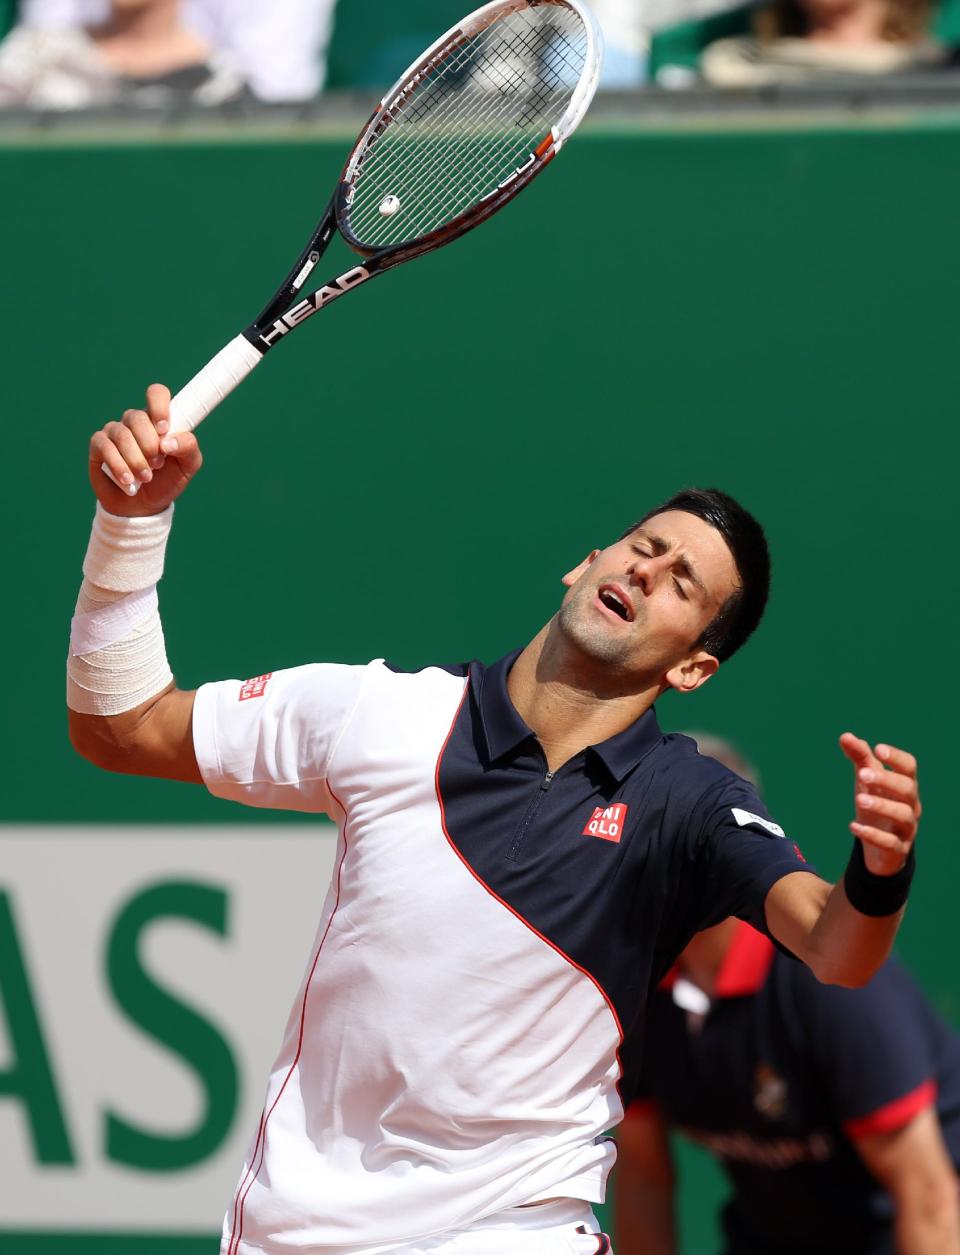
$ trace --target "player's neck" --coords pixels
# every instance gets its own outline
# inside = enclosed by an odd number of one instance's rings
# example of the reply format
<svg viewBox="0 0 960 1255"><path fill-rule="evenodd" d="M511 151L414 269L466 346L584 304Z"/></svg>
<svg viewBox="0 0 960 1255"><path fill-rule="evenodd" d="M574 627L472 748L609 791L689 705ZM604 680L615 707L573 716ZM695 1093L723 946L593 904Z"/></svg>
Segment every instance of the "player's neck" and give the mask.
<svg viewBox="0 0 960 1255"><path fill-rule="evenodd" d="M508 678L508 693L519 714L536 735L545 753L549 769L554 771L589 745L599 744L629 727L649 709L659 694L659 687L640 685L635 691L623 692L610 684L602 671L569 656L547 624L515 661Z"/></svg>

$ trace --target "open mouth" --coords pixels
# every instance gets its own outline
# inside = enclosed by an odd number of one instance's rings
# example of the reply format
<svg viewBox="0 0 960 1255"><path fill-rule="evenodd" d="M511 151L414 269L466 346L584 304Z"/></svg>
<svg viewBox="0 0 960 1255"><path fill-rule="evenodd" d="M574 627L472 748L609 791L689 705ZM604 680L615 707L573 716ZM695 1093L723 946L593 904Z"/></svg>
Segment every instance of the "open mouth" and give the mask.
<svg viewBox="0 0 960 1255"><path fill-rule="evenodd" d="M632 607L618 591L609 586L603 586L598 591L598 599L605 608L626 622L632 622L634 617Z"/></svg>

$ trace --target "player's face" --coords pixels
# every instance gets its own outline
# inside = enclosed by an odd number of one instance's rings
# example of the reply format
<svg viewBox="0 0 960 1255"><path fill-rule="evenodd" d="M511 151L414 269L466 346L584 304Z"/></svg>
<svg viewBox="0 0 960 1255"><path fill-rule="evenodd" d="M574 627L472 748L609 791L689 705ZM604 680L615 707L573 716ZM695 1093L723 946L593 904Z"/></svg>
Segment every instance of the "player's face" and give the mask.
<svg viewBox="0 0 960 1255"><path fill-rule="evenodd" d="M653 517L623 540L590 555L563 579L568 588L556 620L566 639L583 654L600 663L623 679L630 678L638 684L653 682L684 690L696 688L716 670L717 661L694 645L739 584L734 558L719 532L703 520L683 511L668 511Z"/></svg>

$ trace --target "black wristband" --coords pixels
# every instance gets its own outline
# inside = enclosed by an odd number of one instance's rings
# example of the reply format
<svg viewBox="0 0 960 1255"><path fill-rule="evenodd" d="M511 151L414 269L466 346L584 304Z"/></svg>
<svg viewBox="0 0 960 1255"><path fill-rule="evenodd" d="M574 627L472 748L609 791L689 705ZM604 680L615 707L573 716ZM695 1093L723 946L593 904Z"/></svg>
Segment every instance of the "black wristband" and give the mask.
<svg viewBox="0 0 960 1255"><path fill-rule="evenodd" d="M853 848L844 876L844 888L850 904L860 913L870 917L880 917L892 915L899 911L906 903L915 868L915 853L912 844L903 868L893 875L880 875L870 872L866 867L862 843L854 839Z"/></svg>

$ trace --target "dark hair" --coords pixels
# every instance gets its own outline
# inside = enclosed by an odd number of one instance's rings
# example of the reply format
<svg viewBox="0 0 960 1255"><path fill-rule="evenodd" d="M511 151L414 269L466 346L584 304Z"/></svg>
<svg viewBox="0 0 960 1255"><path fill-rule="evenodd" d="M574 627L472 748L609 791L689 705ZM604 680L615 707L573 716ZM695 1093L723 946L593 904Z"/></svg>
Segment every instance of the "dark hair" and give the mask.
<svg viewBox="0 0 960 1255"><path fill-rule="evenodd" d="M673 510L689 513L713 526L723 537L733 557L741 586L731 594L695 644L706 650L722 662L727 660L746 642L762 618L769 594L771 563L765 535L760 523L734 499L720 490L691 488L682 490L647 512L624 532L619 539L624 539L654 516Z"/></svg>

